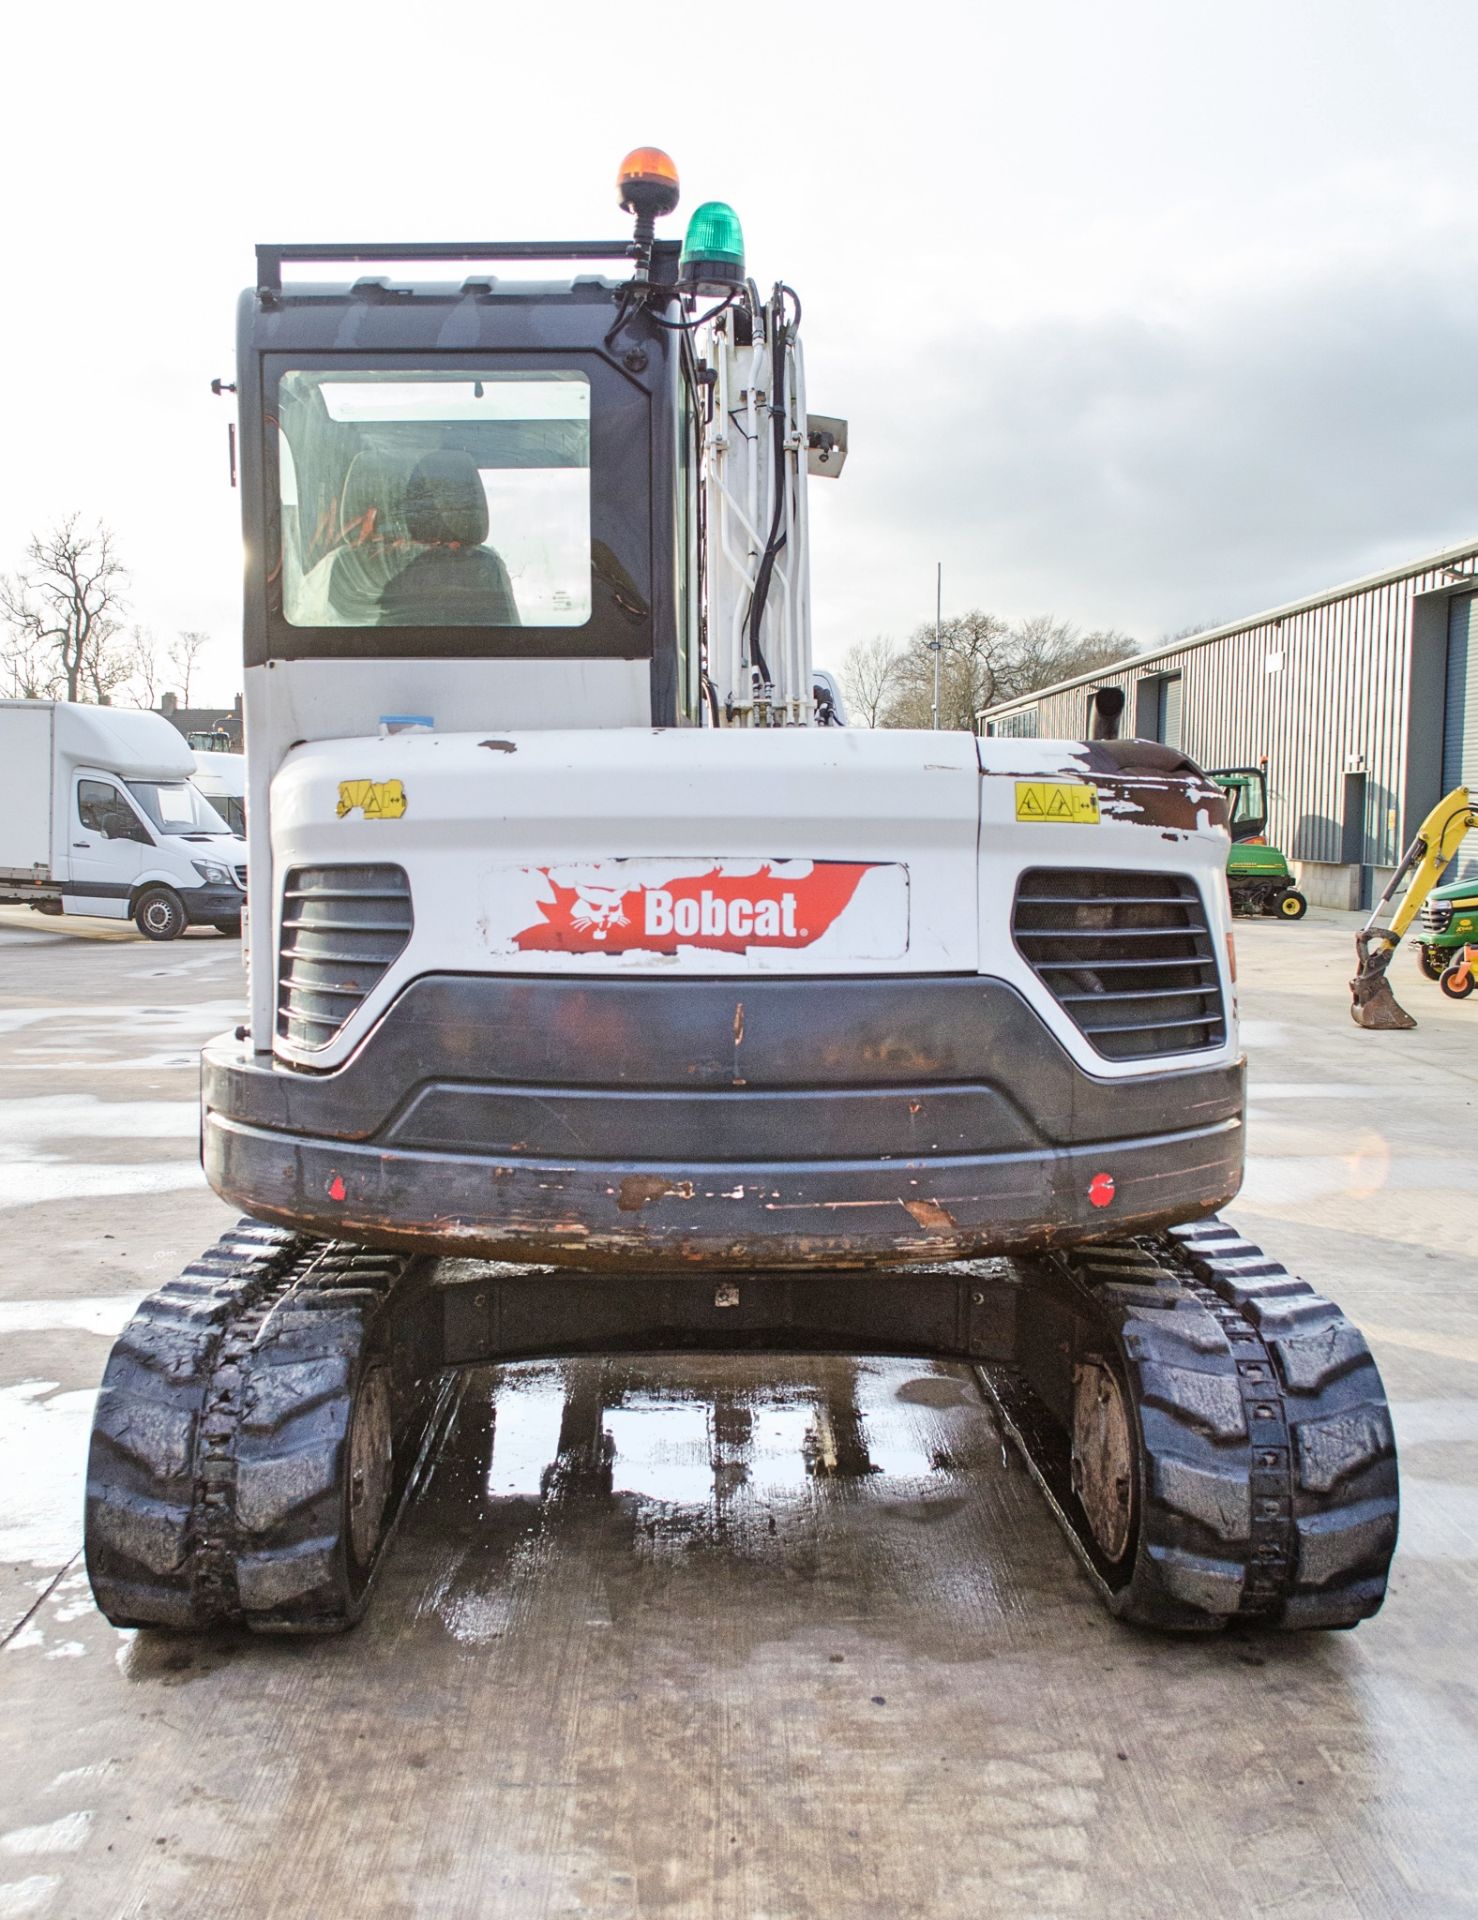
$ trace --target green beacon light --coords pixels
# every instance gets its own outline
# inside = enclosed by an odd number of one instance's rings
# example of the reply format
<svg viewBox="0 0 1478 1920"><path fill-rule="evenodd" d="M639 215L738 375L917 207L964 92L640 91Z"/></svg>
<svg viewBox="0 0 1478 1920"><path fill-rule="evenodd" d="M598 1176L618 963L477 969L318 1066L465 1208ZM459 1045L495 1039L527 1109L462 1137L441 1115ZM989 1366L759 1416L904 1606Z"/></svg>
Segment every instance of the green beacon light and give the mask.
<svg viewBox="0 0 1478 1920"><path fill-rule="evenodd" d="M706 202L694 210L687 227L679 266L679 284L685 292L696 294L726 294L742 289L746 281L742 229L736 212L724 202Z"/></svg>

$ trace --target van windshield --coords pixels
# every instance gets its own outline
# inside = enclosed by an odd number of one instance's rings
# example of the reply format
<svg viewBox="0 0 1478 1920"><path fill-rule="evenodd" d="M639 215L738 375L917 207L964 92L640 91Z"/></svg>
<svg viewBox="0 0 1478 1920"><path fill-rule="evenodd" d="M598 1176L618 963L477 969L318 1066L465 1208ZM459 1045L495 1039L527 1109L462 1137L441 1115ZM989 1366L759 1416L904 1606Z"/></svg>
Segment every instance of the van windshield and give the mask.
<svg viewBox="0 0 1478 1920"><path fill-rule="evenodd" d="M229 830L222 818L190 782L127 781L128 788L155 827L165 833L205 832L218 835Z"/></svg>
<svg viewBox="0 0 1478 1920"><path fill-rule="evenodd" d="M591 388L587 376L572 370L472 370L286 371L278 395L284 615L292 626L403 627L571 627L591 618L590 455Z"/></svg>

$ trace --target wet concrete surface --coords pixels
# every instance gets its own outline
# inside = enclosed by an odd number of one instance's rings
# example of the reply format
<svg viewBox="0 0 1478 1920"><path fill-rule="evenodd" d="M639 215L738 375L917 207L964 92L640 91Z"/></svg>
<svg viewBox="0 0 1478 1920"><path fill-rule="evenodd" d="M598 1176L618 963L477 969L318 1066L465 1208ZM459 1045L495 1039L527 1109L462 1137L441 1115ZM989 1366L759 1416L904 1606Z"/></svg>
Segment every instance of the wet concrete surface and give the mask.
<svg viewBox="0 0 1478 1920"><path fill-rule="evenodd" d="M239 949L208 934L165 947L0 915L0 1917L105 1920L206 1914L232 1920L327 1914L394 1920L657 1915L742 1920L971 1915L1444 1916L1478 1912L1478 1842L1470 1811L1478 1769L1478 1301L1473 1126L1478 1084L1478 1003L1453 1005L1405 965L1397 989L1423 1022L1415 1034L1362 1035L1345 1012L1353 917L1318 914L1239 930L1252 1084L1252 1167L1233 1221L1342 1301L1369 1331L1394 1403L1404 1467L1402 1541L1386 1611L1351 1635L1173 1642L1119 1628L1105 1616L1021 1467L1006 1456L968 1368L902 1359L640 1358L524 1364L466 1375L446 1446L394 1543L367 1622L340 1641L175 1640L112 1630L92 1608L79 1558L81 1469L92 1400L109 1341L135 1303L230 1221L194 1165L194 1048L240 1015Z"/></svg>

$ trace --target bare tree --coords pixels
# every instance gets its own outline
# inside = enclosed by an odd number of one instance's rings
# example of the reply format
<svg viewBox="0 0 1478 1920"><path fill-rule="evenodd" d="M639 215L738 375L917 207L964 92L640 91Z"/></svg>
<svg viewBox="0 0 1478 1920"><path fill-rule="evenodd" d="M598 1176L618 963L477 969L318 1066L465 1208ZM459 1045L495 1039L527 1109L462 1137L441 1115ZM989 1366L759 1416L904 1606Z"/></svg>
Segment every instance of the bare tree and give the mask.
<svg viewBox="0 0 1478 1920"><path fill-rule="evenodd" d="M159 644L154 631L140 624L133 624L121 648L126 664L126 693L133 704L146 709L156 709L159 700L161 665Z"/></svg>
<svg viewBox="0 0 1478 1920"><path fill-rule="evenodd" d="M942 622L939 637L939 724L945 730L972 730L980 710L1125 658L1138 648L1132 637L1106 628L1084 635L1071 624L1045 614L1012 624L977 608ZM895 659L879 723L885 726L929 728L933 722L935 629L928 623L918 628Z"/></svg>
<svg viewBox="0 0 1478 1920"><path fill-rule="evenodd" d="M873 729L878 726L892 691L899 655L897 643L890 636L876 635L870 639L856 641L848 649L842 661L839 676L847 704L849 719Z"/></svg>
<svg viewBox="0 0 1478 1920"><path fill-rule="evenodd" d="M75 702L89 692L102 702L123 676L117 669L117 641L127 579L110 529L101 523L87 531L74 511L47 533L33 535L27 543L25 563L17 573L0 578L0 617L10 636L7 661L29 661L23 677L35 679L50 664L54 691Z"/></svg>
<svg viewBox="0 0 1478 1920"><path fill-rule="evenodd" d="M1131 636L1106 628L1083 635L1077 628L1046 613L1017 623L1010 636L1009 657L1001 676L1003 688L996 698L1016 697L1119 661L1136 652L1138 644Z"/></svg>
<svg viewBox="0 0 1478 1920"><path fill-rule="evenodd" d="M54 699L61 696L64 687L54 650L34 634L18 629L10 629L0 650L0 687L5 697L25 699Z"/></svg>
<svg viewBox="0 0 1478 1920"><path fill-rule="evenodd" d="M972 730L978 708L1005 697L1000 676L1008 658L1009 627L998 617L977 609L942 621L939 638L939 725L945 730ZM898 658L892 687L881 717L882 726L928 728L933 724L935 630L931 622L916 629Z"/></svg>
<svg viewBox="0 0 1478 1920"><path fill-rule="evenodd" d="M201 653L208 643L209 637L204 631L180 631L168 649L168 661L177 678L181 706L188 708L191 704L191 683Z"/></svg>

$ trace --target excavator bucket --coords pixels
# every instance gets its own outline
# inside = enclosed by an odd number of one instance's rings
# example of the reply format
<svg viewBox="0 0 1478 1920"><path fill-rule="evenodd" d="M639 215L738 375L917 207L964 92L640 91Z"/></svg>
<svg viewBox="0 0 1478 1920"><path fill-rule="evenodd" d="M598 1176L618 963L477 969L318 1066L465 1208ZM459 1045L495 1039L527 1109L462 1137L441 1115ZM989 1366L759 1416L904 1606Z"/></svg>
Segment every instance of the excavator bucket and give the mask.
<svg viewBox="0 0 1478 1920"><path fill-rule="evenodd" d="M1415 1028L1418 1023L1397 1002L1387 976L1390 960L1396 946L1387 933L1364 929L1356 936L1357 972L1351 983L1353 1020L1361 1028L1376 1031L1405 1030Z"/></svg>
<svg viewBox="0 0 1478 1920"><path fill-rule="evenodd" d="M1364 1029L1378 1031L1414 1029L1419 1023L1400 1006L1382 971L1372 978L1358 974L1351 982L1353 998L1351 1011L1354 1022Z"/></svg>

